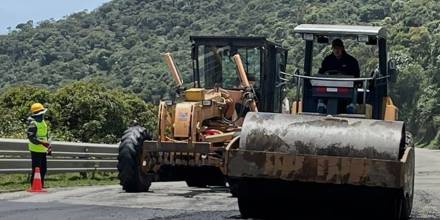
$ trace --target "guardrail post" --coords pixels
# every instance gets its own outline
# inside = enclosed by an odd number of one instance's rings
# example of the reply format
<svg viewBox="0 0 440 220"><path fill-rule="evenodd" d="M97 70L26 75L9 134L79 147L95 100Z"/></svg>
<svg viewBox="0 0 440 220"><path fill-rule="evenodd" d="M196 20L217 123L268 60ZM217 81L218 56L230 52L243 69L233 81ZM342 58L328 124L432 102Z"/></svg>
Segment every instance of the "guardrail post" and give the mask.
<svg viewBox="0 0 440 220"><path fill-rule="evenodd" d="M82 171L81 173L80 171L80 175L82 179L86 179L87 177L87 173L86 171ZM86 147L85 146L83 151L86 153L88 152L88 148ZM85 157L77 157L80 159L88 159ZM92 178L94 175L93 173Z"/></svg>
<svg viewBox="0 0 440 220"><path fill-rule="evenodd" d="M92 171L92 177L90 178L95 179L95 175L97 171L97 167L98 168L96 164L95 165L94 167L96 168Z"/></svg>

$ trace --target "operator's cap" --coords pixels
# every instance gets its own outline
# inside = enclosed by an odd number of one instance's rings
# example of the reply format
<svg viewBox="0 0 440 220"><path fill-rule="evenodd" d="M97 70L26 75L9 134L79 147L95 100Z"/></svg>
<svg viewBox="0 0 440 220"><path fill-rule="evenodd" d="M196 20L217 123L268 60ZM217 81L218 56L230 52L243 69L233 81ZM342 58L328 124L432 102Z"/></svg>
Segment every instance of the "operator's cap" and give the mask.
<svg viewBox="0 0 440 220"><path fill-rule="evenodd" d="M344 47L343 41L340 39L334 39L332 42L332 46L333 48L336 47Z"/></svg>

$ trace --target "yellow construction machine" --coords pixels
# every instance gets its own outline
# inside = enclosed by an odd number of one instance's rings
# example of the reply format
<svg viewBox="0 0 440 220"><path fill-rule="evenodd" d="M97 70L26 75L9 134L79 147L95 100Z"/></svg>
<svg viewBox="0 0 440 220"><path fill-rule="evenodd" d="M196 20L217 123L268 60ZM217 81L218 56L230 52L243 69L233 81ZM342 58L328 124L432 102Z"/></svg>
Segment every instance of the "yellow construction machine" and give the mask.
<svg viewBox="0 0 440 220"><path fill-rule="evenodd" d="M192 83L185 85L172 57L169 53L162 55L175 82L180 98L161 101L159 105L157 135L153 137L153 131L149 131L139 125L128 128L123 135L119 148L118 165L120 183L127 192L137 192L148 191L152 181L185 180L188 186L198 187L215 186L225 186L227 179L224 174L226 165L225 156L228 149L233 143L237 143L244 117L247 112L254 111L280 112L283 85L279 74L286 69L287 50L261 37L231 37L209 36L191 36L192 50L191 55L193 67Z"/></svg>
<svg viewBox="0 0 440 220"><path fill-rule="evenodd" d="M405 129L405 123L398 120L398 111L389 94L389 84L394 80L397 72L393 61L387 58L386 33L383 27L361 26L304 24L296 27L293 31L305 41L304 70L289 74L283 74L284 78L291 75L295 81L298 96L292 106L292 114L249 112L245 117L239 138L239 143L230 148L226 157L227 167L225 174L236 184L239 208L243 217L264 217L273 218L281 213L306 218L318 215L330 218L346 217L350 219L406 219L410 216L414 192L414 149L411 136ZM314 46L323 47L334 39L343 39L366 47L371 46L378 64L376 68L362 74L359 79L350 74L335 71L319 74L313 71Z"/></svg>
<svg viewBox="0 0 440 220"><path fill-rule="evenodd" d="M193 73L191 88L186 88L169 53L163 56L182 96L181 100L162 100L159 106L157 136L152 138L152 132L140 126L130 127L123 135L119 149L118 164L119 178L124 189L129 192L148 191L152 181L185 180L189 186L225 185L228 181L232 191L238 198L238 204L242 217L273 218L283 214L308 218L318 213L331 218L344 217L356 219L369 217L375 219L406 219L410 216L414 191L414 149L411 136L406 130L404 122L398 120L398 111L389 94L389 86L395 78L397 73L394 62L387 57L386 33L383 27L334 25L303 25L296 26L294 32L305 41L304 70L286 74L287 50L261 37L191 37ZM329 71L319 74L313 70L314 46L324 48L332 39L343 39L372 49L378 67L370 69L357 78L351 74L335 71ZM281 114L285 85L295 83L297 99L292 103L291 114Z"/></svg>

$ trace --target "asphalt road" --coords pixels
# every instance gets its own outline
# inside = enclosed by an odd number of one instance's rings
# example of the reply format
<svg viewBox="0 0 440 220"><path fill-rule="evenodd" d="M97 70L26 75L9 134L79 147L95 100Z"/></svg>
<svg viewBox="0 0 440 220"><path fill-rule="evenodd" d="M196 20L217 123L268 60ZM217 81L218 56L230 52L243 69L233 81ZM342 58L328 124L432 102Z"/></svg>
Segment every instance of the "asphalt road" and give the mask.
<svg viewBox="0 0 440 220"><path fill-rule="evenodd" d="M168 182L166 183L152 183L151 192L134 194L122 192L120 186L104 186L49 189L48 193L33 194L25 192L4 193L0 195L0 219L70 219L74 220L97 219L240 219L236 198L232 198L226 188L209 188L203 189L186 187L185 182ZM421 149L416 150L416 177L415 198L412 219L440 219L440 151L433 151Z"/></svg>
<svg viewBox="0 0 440 220"><path fill-rule="evenodd" d="M416 149L416 166L415 189L414 206L412 215L414 219L424 219L422 218L440 219L440 150L435 151L423 149Z"/></svg>

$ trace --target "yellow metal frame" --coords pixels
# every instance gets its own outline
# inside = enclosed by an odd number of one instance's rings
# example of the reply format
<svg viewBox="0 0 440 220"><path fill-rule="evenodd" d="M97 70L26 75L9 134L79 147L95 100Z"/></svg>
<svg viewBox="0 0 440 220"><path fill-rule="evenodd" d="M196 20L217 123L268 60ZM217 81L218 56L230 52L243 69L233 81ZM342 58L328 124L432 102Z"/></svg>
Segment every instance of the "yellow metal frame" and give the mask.
<svg viewBox="0 0 440 220"><path fill-rule="evenodd" d="M392 100L391 97L387 96L388 97L384 97L383 103L384 101L383 115L383 119L386 121L394 121L398 120L398 108L394 105Z"/></svg>

